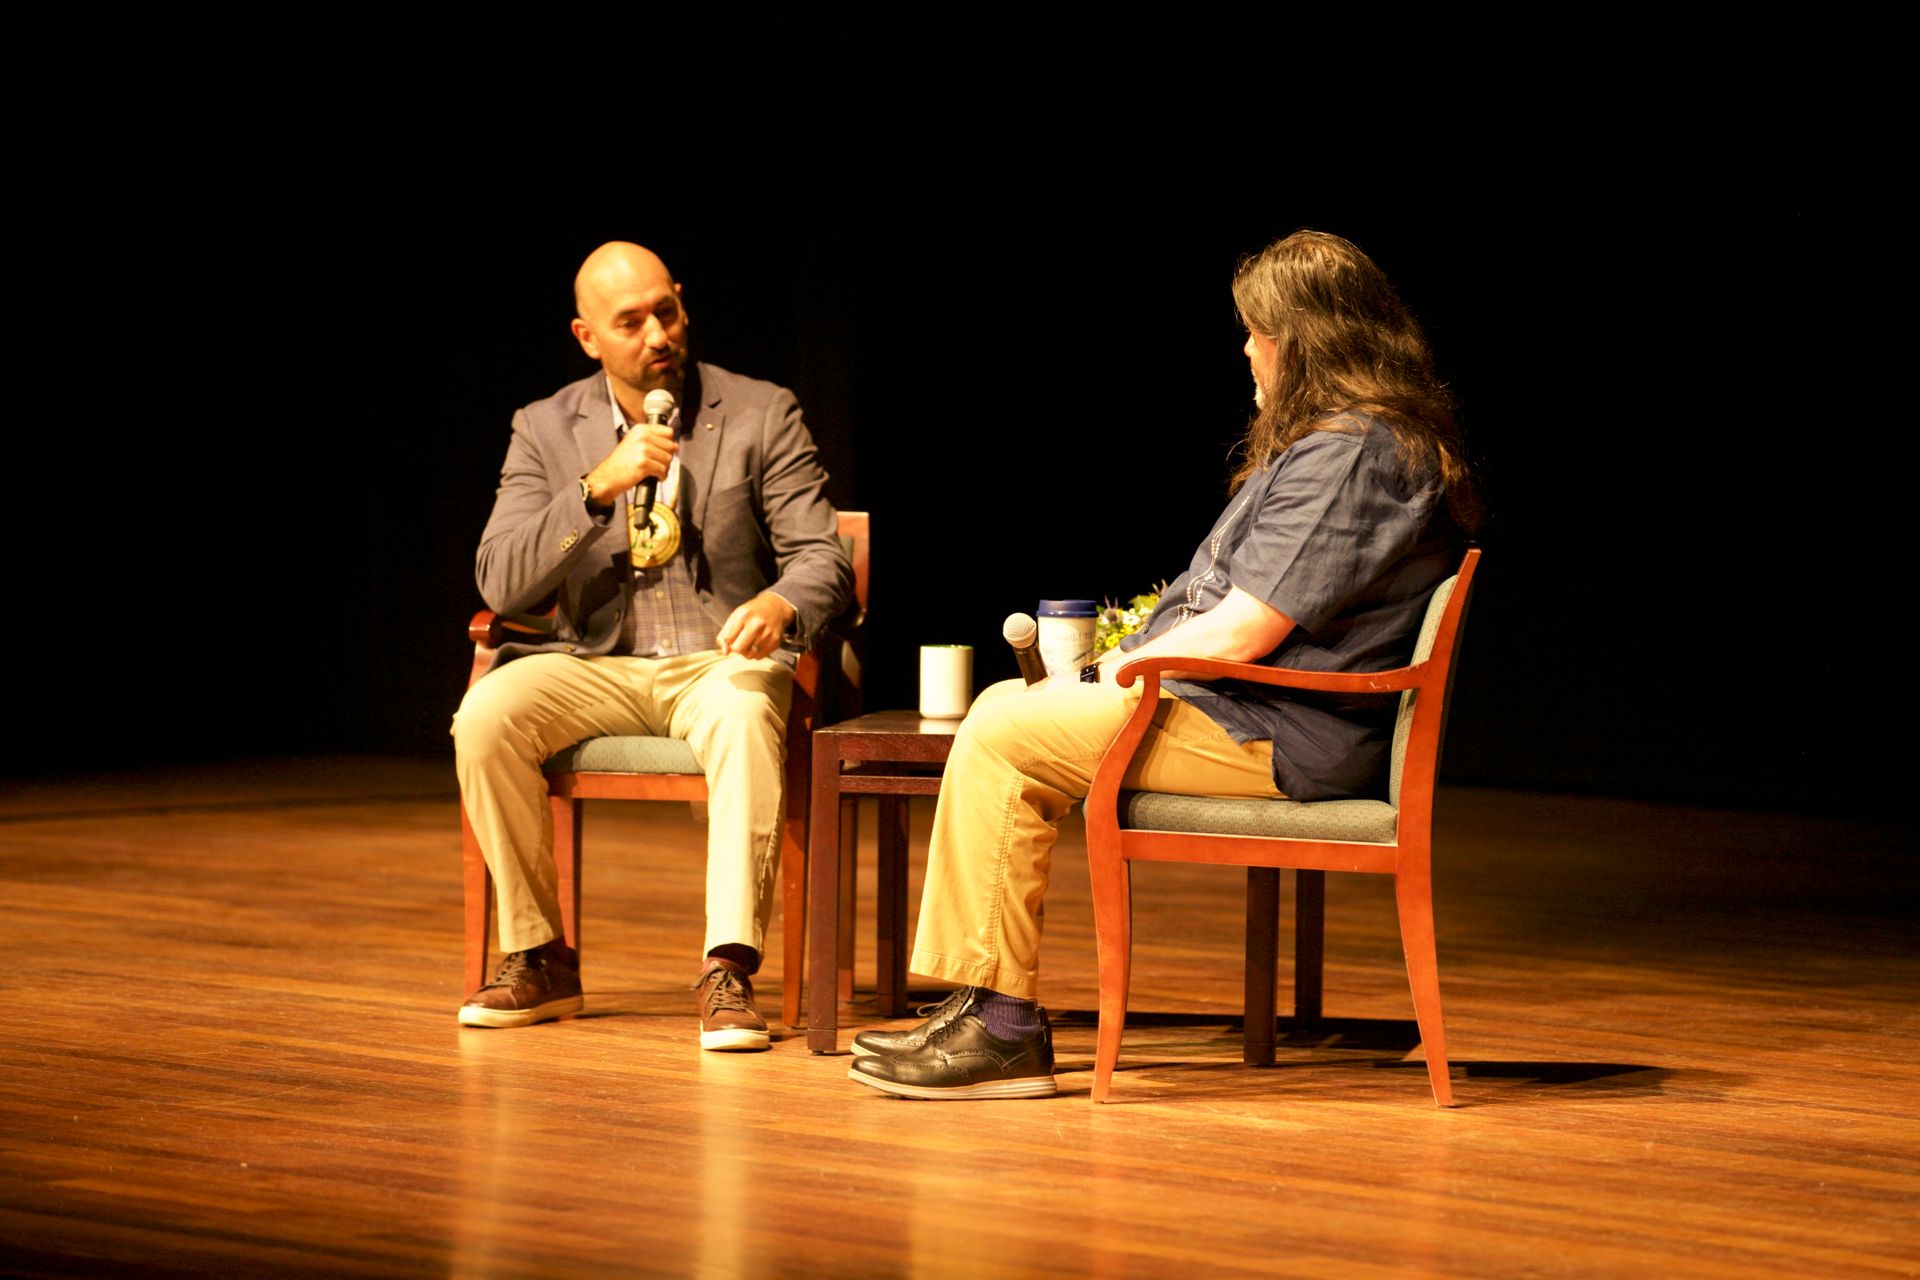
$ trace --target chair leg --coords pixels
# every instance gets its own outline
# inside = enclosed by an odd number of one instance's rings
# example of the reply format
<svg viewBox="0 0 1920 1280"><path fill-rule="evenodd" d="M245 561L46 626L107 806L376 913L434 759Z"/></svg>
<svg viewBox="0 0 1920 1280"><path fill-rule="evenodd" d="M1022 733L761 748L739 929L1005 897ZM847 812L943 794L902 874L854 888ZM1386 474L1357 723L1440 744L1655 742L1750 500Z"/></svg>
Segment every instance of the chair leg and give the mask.
<svg viewBox="0 0 1920 1280"><path fill-rule="evenodd" d="M581 948L580 922L583 827L583 801L550 795L549 804L552 821L552 844L556 867L556 885L562 917L563 934L566 942L578 952Z"/></svg>
<svg viewBox="0 0 1920 1280"><path fill-rule="evenodd" d="M907 1010L906 976L907 968L907 866L909 802L905 797L880 796L877 831L876 912L876 993L879 1016L888 1018L904 1016Z"/></svg>
<svg viewBox="0 0 1920 1280"><path fill-rule="evenodd" d="M1438 975L1430 877L1423 868L1415 874L1404 870L1395 876L1395 890L1401 934L1416 1017L1427 1060L1429 1078L1437 1106L1452 1106Z"/></svg>
<svg viewBox="0 0 1920 1280"><path fill-rule="evenodd" d="M1099 1013L1092 1101L1107 1102L1122 1038L1129 990L1131 939L1130 866L1117 855L1090 862L1092 898L1094 907L1099 981Z"/></svg>
<svg viewBox="0 0 1920 1280"><path fill-rule="evenodd" d="M1294 1016L1296 1023L1311 1024L1320 1020L1323 1012L1323 990L1325 871L1297 870L1295 874L1296 909L1295 913Z"/></svg>
<svg viewBox="0 0 1920 1280"><path fill-rule="evenodd" d="M1244 1031L1243 1062L1248 1065L1265 1066L1274 1063L1276 984L1280 871L1272 867L1251 867L1247 868L1246 965L1244 988Z"/></svg>
<svg viewBox="0 0 1920 1280"><path fill-rule="evenodd" d="M784 822L782 850L783 912L782 1020L789 1027L799 1026L804 978L806 939L806 819L789 816Z"/></svg>
<svg viewBox="0 0 1920 1280"><path fill-rule="evenodd" d="M462 806L461 813L464 932L464 980L466 993L470 995L486 982L486 968L491 932L492 887L490 873L479 847L476 835Z"/></svg>

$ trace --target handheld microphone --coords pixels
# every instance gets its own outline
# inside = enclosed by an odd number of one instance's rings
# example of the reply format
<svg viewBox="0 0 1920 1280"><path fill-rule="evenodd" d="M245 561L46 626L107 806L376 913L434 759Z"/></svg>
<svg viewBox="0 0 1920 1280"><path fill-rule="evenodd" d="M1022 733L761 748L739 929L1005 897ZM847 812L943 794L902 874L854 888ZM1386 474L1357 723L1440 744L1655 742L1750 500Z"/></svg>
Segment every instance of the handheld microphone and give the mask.
<svg viewBox="0 0 1920 1280"><path fill-rule="evenodd" d="M1021 674L1028 686L1046 679L1047 673L1037 648L1038 627L1034 617L1024 613L1015 613L1008 616L1003 625L1003 636L1013 649Z"/></svg>
<svg viewBox="0 0 1920 1280"><path fill-rule="evenodd" d="M643 408L646 426L663 425L670 421L675 405L674 394L664 389L656 389L647 393L643 401ZM640 485L637 521L644 526L650 517L656 494L658 478L649 476Z"/></svg>

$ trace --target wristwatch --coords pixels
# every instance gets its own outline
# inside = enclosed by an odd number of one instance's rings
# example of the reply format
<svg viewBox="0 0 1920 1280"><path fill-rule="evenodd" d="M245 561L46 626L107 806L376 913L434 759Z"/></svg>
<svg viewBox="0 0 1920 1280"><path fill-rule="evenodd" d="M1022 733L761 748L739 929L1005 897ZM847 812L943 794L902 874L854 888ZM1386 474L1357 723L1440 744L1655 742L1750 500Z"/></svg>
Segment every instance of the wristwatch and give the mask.
<svg viewBox="0 0 1920 1280"><path fill-rule="evenodd" d="M612 510L611 505L597 502L594 498L588 475L583 474L579 479L580 491L583 502L590 515L602 515L609 514Z"/></svg>
<svg viewBox="0 0 1920 1280"><path fill-rule="evenodd" d="M1099 683L1100 679L1099 670L1101 665L1097 662L1084 665L1079 672L1079 681L1086 683Z"/></svg>

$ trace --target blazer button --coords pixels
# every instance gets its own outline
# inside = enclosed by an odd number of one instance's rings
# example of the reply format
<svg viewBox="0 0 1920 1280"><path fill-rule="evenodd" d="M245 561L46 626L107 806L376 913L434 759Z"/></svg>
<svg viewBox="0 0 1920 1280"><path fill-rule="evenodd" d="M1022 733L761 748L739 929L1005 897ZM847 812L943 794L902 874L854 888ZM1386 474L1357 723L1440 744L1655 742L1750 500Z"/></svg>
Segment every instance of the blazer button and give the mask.
<svg viewBox="0 0 1920 1280"><path fill-rule="evenodd" d="M561 541L560 546L563 551L570 550L572 546L576 544L579 539L579 534L575 531L570 531Z"/></svg>

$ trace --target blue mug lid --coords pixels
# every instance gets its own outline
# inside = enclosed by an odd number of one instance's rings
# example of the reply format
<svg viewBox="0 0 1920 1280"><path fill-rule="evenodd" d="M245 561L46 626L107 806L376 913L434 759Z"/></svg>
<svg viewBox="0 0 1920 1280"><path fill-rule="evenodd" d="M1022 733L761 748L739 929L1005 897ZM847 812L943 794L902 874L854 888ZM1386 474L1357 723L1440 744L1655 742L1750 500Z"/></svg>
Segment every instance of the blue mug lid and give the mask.
<svg viewBox="0 0 1920 1280"><path fill-rule="evenodd" d="M1044 617L1059 617L1090 618L1098 616L1097 602L1089 599L1040 599L1038 603L1038 615Z"/></svg>

